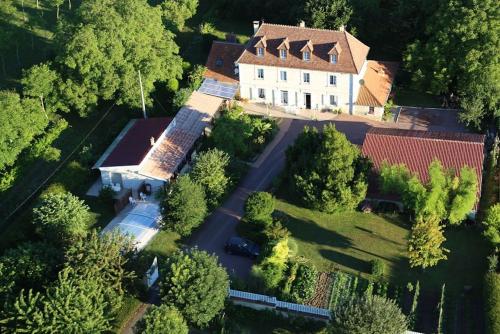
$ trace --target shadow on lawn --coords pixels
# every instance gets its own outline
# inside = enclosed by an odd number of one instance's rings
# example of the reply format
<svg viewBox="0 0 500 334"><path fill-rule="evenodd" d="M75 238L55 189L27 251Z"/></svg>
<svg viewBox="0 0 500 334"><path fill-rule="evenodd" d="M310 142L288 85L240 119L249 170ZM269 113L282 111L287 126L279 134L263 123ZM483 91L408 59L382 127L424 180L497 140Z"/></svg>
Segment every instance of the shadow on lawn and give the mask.
<svg viewBox="0 0 500 334"><path fill-rule="evenodd" d="M359 272L370 273L370 266L369 262L359 259L350 255L345 254L340 252L329 249L322 249L318 252L325 258L333 262L352 269Z"/></svg>

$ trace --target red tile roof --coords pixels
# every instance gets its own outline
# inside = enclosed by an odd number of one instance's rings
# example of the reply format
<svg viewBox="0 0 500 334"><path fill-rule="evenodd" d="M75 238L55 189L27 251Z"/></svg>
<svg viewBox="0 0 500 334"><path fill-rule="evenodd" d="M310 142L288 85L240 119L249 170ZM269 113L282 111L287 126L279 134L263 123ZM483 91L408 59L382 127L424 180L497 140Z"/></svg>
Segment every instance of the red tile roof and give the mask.
<svg viewBox="0 0 500 334"><path fill-rule="evenodd" d="M388 62L368 60L367 63L367 67L363 79L363 83L360 88L355 105L371 106L384 106L386 103L389 96L398 66L398 62Z"/></svg>
<svg viewBox="0 0 500 334"><path fill-rule="evenodd" d="M435 158L439 159L445 168L454 168L457 174L462 167L467 166L474 168L477 174L479 188L478 199L480 195L484 154L484 135L465 133L441 132L380 128L373 127L367 132L362 149L363 154L372 160L376 173L385 160L390 164L405 164L411 172L416 173L423 182L428 181L428 167Z"/></svg>
<svg viewBox="0 0 500 334"><path fill-rule="evenodd" d="M238 75L235 75L234 70L235 66L235 62L244 50L244 45L236 43L217 41L213 41L211 48L206 64L207 70L204 76L210 78L223 82L234 83L238 83Z"/></svg>
<svg viewBox="0 0 500 334"><path fill-rule="evenodd" d="M324 71L348 73L358 73L360 72L370 48L345 31L339 31L263 23L253 37L246 46L245 50L237 63L297 68ZM313 50L310 61L303 61L301 50L310 40ZM282 44L285 38L288 38L288 43L290 48L286 59L280 59L278 47ZM266 45L267 45L265 53L263 57L257 57L255 45L265 36ZM337 63L333 65L330 61L329 53L335 45L340 52Z"/></svg>
<svg viewBox="0 0 500 334"><path fill-rule="evenodd" d="M102 164L101 167L132 166L139 165L151 148L150 138L154 137L156 141L171 122L173 118L165 117L157 118L137 119L132 126L126 133Z"/></svg>

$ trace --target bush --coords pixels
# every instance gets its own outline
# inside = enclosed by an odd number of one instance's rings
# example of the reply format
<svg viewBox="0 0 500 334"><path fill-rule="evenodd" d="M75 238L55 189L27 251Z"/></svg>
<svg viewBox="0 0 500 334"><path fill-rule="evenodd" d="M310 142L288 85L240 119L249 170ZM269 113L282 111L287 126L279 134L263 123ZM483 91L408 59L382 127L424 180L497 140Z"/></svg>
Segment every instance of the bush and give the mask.
<svg viewBox="0 0 500 334"><path fill-rule="evenodd" d="M500 333L500 274L496 273L487 273L485 277L484 292L485 305L486 323L486 334L495 334Z"/></svg>
<svg viewBox="0 0 500 334"><path fill-rule="evenodd" d="M46 153L50 146L60 135L68 126L68 122L60 117L54 121L49 128L40 138L36 139L34 144L30 148L29 154L32 158L36 158L41 156L45 158L45 154L49 158L48 161L52 161L49 159L60 158L56 155L54 155L54 152L50 153Z"/></svg>
<svg viewBox="0 0 500 334"><path fill-rule="evenodd" d="M178 91L179 89L179 81L177 79L173 78L167 82L167 88L170 92L174 92L174 93Z"/></svg>
<svg viewBox="0 0 500 334"><path fill-rule="evenodd" d="M185 105L192 93L192 89L188 88L181 88L175 92L172 102L173 111L176 112Z"/></svg>
<svg viewBox="0 0 500 334"><path fill-rule="evenodd" d="M273 196L269 193L265 192L255 192L250 195L246 201L245 206L245 220L255 223L265 225L270 225L272 222L272 214L275 208L275 200Z"/></svg>
<svg viewBox="0 0 500 334"><path fill-rule="evenodd" d="M484 234L491 242L495 246L500 246L500 203L496 203L488 209L485 220L483 223L486 228Z"/></svg>
<svg viewBox="0 0 500 334"><path fill-rule="evenodd" d="M277 242L272 243L266 246L262 253L263 260L258 264L252 267L252 276L254 283L259 290L266 292L274 292L278 285L282 282L287 265L289 251L288 244L288 238L285 238Z"/></svg>
<svg viewBox="0 0 500 334"><path fill-rule="evenodd" d="M385 273L385 263L380 259L375 259L371 261L371 273L374 277L378 279L383 277Z"/></svg>
<svg viewBox="0 0 500 334"><path fill-rule="evenodd" d="M316 269L313 265L308 264L300 264L297 270L296 277L292 284L291 291L291 296L294 301L298 303L303 303L310 299L314 294L316 288L316 284L318 276L318 273Z"/></svg>
<svg viewBox="0 0 500 334"><path fill-rule="evenodd" d="M188 327L181 313L174 307L164 304L160 306L154 305L150 308L142 319L137 325L134 332L139 334L154 334L165 333L188 334Z"/></svg>
<svg viewBox="0 0 500 334"><path fill-rule="evenodd" d="M354 299L336 308L333 314L333 319L332 324L334 329L334 333L339 334L368 333L399 334L406 332L408 326L408 322L405 316L395 302L380 296L373 295Z"/></svg>
<svg viewBox="0 0 500 334"><path fill-rule="evenodd" d="M107 186L103 186L99 193L99 198L103 203L107 204L112 203L115 192L109 185L105 185Z"/></svg>
<svg viewBox="0 0 500 334"><path fill-rule="evenodd" d="M197 90L201 85L204 79L204 75L206 70L206 67L202 65L195 65L195 66L188 76L188 80L189 86L192 90Z"/></svg>
<svg viewBox="0 0 500 334"><path fill-rule="evenodd" d="M0 172L0 193L12 187L18 176L19 168L17 167L13 167L7 170L1 171Z"/></svg>
<svg viewBox="0 0 500 334"><path fill-rule="evenodd" d="M161 227L167 229L177 232L182 236L188 236L194 228L198 227L203 221L207 213L207 205L204 191L202 186L192 181L188 175L184 175L175 180L169 187L166 198L161 203L162 218Z"/></svg>

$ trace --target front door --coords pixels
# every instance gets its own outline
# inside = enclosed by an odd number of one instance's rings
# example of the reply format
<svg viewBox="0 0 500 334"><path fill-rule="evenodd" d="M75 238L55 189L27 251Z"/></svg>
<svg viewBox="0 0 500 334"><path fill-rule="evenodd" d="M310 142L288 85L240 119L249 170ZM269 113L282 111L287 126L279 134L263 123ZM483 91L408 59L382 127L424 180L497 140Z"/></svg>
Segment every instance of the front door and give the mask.
<svg viewBox="0 0 500 334"><path fill-rule="evenodd" d="M304 96L305 104L305 108L307 109L311 109L311 94L309 93L305 93Z"/></svg>

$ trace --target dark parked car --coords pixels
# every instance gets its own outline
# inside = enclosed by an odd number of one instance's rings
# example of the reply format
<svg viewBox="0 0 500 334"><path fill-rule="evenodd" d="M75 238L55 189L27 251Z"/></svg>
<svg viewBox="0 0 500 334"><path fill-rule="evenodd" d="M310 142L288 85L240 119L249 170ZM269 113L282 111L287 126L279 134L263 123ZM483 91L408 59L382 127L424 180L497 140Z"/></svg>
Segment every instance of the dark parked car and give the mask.
<svg viewBox="0 0 500 334"><path fill-rule="evenodd" d="M226 243L224 248L226 253L240 255L250 257L255 259L259 256L260 252L260 247L256 244L246 239L239 237L230 237Z"/></svg>

